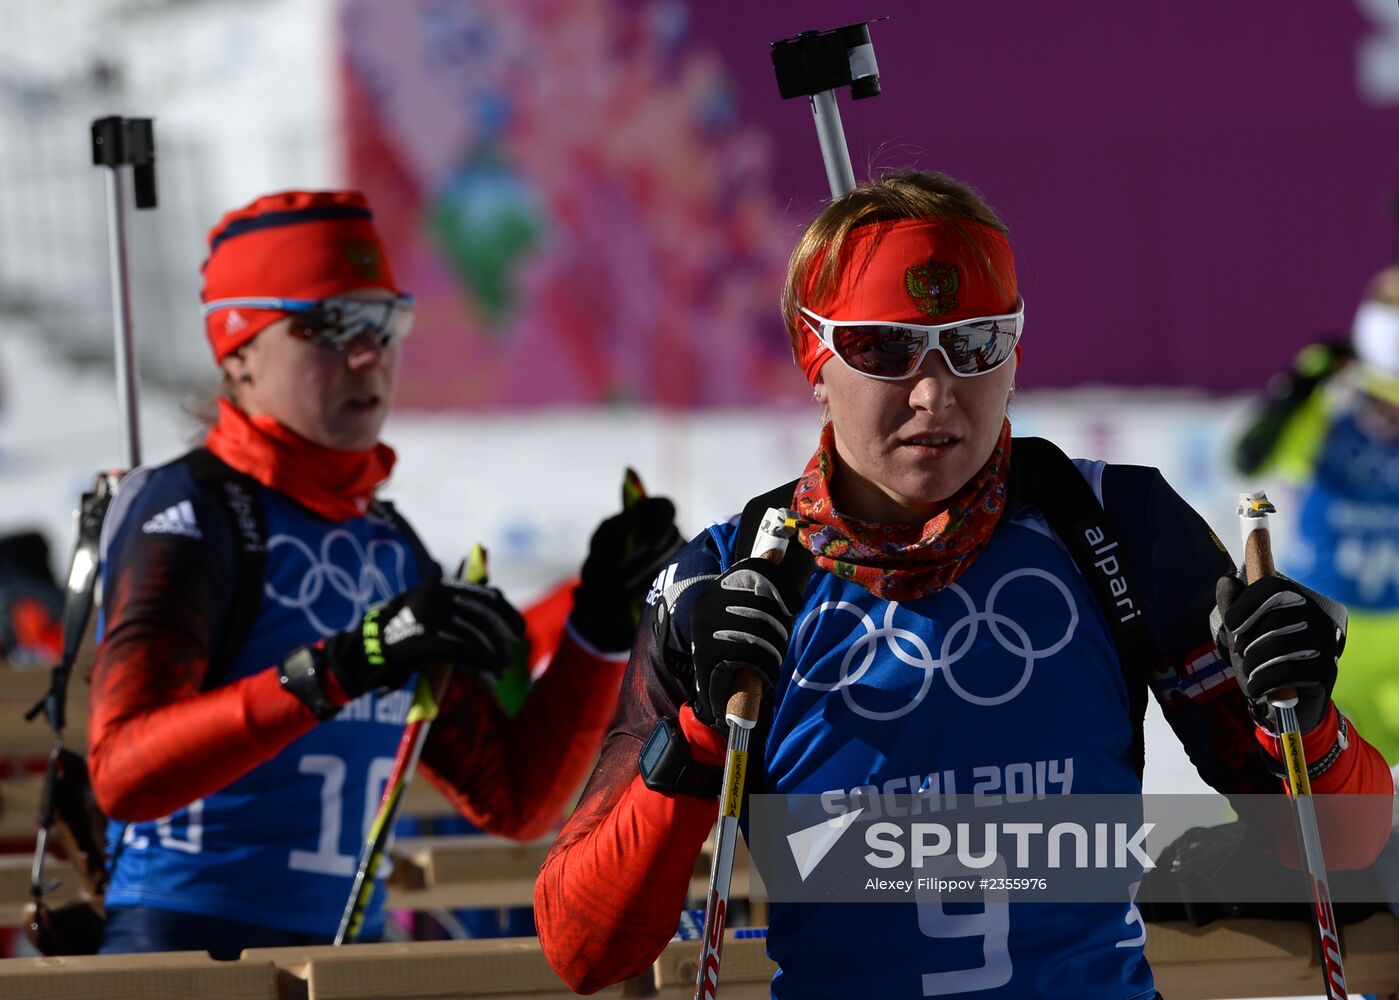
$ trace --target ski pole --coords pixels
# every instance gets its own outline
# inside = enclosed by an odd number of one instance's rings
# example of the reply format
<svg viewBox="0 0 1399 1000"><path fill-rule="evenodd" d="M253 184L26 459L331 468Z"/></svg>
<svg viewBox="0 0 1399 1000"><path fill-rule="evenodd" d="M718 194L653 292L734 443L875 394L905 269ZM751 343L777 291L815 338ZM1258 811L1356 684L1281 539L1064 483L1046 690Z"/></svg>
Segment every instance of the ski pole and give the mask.
<svg viewBox="0 0 1399 1000"><path fill-rule="evenodd" d="M1298 701L1296 688L1282 688L1268 694L1269 705L1274 709L1285 759L1288 791L1293 804L1304 860L1304 867L1314 906L1319 958L1327 997L1331 1000L1345 1000L1348 996L1335 918L1331 900L1300 728L1295 709ZM1244 546L1244 577L1246 584L1275 573L1267 518L1277 510L1262 491L1241 494L1238 507Z"/></svg>
<svg viewBox="0 0 1399 1000"><path fill-rule="evenodd" d="M716 829L703 932L703 941L694 994L695 1000L713 1000L717 995L724 932L751 734L757 722L761 705L761 682L753 670L738 671L725 708L729 730L722 784L720 817ZM801 522L795 512L787 509L770 508L761 521L750 556L780 563Z"/></svg>
<svg viewBox="0 0 1399 1000"><path fill-rule="evenodd" d="M782 99L805 96L809 98L832 198L837 198L854 189L856 184L835 94L837 87L850 86L852 99L858 100L879 95L881 90L877 66L868 28L872 20L823 31L806 31L771 44L771 55Z"/></svg>
<svg viewBox="0 0 1399 1000"><path fill-rule="evenodd" d="M404 794L413 777L432 722L437 716L441 700L450 681L452 670L450 664L439 664L420 673L401 739L379 806L360 856L352 888L333 945L355 942L361 933L365 914L375 888L375 877L402 804ZM484 584L488 576L487 552L477 543L471 550L462 575L468 583Z"/></svg>
<svg viewBox="0 0 1399 1000"><path fill-rule="evenodd" d="M450 666L443 665L420 674L407 722L379 807L360 857L352 889L333 944L353 943L362 931L363 919L375 885L374 878L402 803L403 795L413 776L432 721L437 716L439 704L450 680ZM484 584L488 578L487 551L478 544L473 547L461 574L466 582ZM645 489L637 473L629 467L625 471L622 488L623 506L630 507L646 496ZM513 668L525 672L524 687L528 686L528 667L517 663Z"/></svg>

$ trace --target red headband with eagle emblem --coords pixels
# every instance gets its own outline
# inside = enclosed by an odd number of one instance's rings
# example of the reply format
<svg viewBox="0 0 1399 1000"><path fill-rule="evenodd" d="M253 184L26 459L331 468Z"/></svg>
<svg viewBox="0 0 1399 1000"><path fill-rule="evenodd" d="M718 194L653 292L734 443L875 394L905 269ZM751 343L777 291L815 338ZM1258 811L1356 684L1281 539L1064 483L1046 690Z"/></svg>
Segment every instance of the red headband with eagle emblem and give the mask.
<svg viewBox="0 0 1399 1000"><path fill-rule="evenodd" d="M830 320L860 320L927 325L1009 313L1017 307L1018 291L1013 256L1007 235L989 226L965 219L907 219L861 226L850 231L842 244L835 288L819 302L808 301L823 259L814 257L806 280L807 297L801 304ZM799 324L799 363L808 380L814 383L820 370L832 354L805 324Z"/></svg>
<svg viewBox="0 0 1399 1000"><path fill-rule="evenodd" d="M365 288L380 288L400 294L366 199L357 191L291 191L262 196L247 206L227 213L209 233L209 255L203 266L202 302L245 297L321 299ZM240 308L215 311L206 318L206 332L216 359L220 361L286 314L279 311Z"/></svg>

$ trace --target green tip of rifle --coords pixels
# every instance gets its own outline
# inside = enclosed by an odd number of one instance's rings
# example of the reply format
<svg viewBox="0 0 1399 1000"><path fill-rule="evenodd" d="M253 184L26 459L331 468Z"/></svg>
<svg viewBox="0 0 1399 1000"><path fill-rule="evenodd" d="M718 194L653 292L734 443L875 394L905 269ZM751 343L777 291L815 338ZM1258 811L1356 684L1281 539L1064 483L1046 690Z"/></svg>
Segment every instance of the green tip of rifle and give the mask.
<svg viewBox="0 0 1399 1000"><path fill-rule="evenodd" d="M639 475L634 468L628 466L625 470L622 485L622 502L624 509L632 507L648 495Z"/></svg>
<svg viewBox="0 0 1399 1000"><path fill-rule="evenodd" d="M472 547L466 561L463 576L468 583L483 584L488 580L488 559L487 550L480 543L476 543Z"/></svg>

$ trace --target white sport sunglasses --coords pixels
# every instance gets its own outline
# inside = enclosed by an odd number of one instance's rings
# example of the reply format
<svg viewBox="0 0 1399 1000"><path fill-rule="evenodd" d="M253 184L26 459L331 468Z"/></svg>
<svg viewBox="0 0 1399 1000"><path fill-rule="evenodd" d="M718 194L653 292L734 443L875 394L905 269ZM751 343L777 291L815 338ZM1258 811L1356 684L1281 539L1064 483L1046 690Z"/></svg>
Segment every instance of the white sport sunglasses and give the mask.
<svg viewBox="0 0 1399 1000"><path fill-rule="evenodd" d="M1002 315L972 318L939 325L896 324L866 321L834 321L801 306L803 320L822 343L853 371L869 378L888 381L902 381L917 371L930 350L938 350L955 376L974 377L995 370L1011 357L1023 331L1024 301L1020 298L1015 312Z"/></svg>

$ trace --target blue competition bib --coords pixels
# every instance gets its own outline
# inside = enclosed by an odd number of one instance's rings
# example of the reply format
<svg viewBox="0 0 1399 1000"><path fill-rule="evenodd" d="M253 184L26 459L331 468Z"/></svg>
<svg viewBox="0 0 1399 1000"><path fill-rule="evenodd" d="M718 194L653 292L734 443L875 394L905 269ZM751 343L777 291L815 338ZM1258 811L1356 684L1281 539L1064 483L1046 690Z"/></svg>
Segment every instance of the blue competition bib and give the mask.
<svg viewBox="0 0 1399 1000"><path fill-rule="evenodd" d="M851 791L1026 796L1084 793L1141 793L1131 754L1134 733L1127 692L1112 636L1085 581L1060 543L1037 516L1004 521L973 565L956 583L935 594L906 603L888 602L830 573L816 573L797 621L779 685L763 763L765 791L848 797ZM772 987L775 998L973 996L992 998L1150 998L1155 992L1144 954L1145 928L1129 899L1119 904L1010 904L992 894L981 907L944 909L940 901L902 904L771 905L769 952L781 967ZM733 545L733 525L711 529L723 552Z"/></svg>
<svg viewBox="0 0 1399 1000"><path fill-rule="evenodd" d="M230 786L156 822L109 825L109 855L117 859L106 901L109 906L138 905L203 914L295 932L331 937L337 928L366 835L396 752L412 693L411 684L403 690L362 697ZM294 648L355 626L370 605L390 598L419 582L419 569L410 544L390 521L368 516L332 525L269 490L260 490L267 521L267 568L258 616L224 684L264 670ZM381 933L382 883L366 917L364 937ZM140 517L120 530L134 530Z"/></svg>

